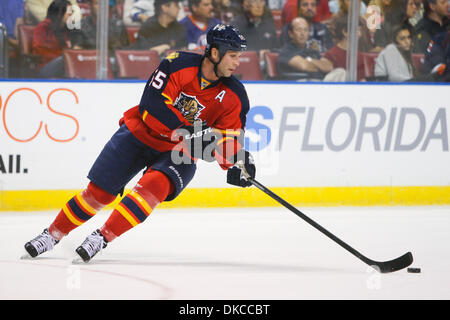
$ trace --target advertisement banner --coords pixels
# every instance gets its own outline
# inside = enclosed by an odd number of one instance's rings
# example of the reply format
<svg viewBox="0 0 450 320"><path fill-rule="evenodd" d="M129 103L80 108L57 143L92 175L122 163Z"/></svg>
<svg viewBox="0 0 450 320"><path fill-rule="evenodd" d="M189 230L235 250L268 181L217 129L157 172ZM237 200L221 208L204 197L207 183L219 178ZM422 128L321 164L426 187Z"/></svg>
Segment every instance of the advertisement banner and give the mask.
<svg viewBox="0 0 450 320"><path fill-rule="evenodd" d="M251 107L247 117L245 147L254 155L257 166L257 178L269 187L360 187L383 186L450 186L449 124L450 102L448 98L449 85L387 85L291 83L245 83ZM29 190L74 190L84 188L88 182L86 177L90 167L105 144L118 128L118 122L124 111L138 104L145 82L0 82L0 191ZM226 173L217 164L199 161L197 173L188 188L227 188ZM135 177L128 187L132 187L139 177Z"/></svg>
<svg viewBox="0 0 450 320"><path fill-rule="evenodd" d="M262 176L273 186L333 186L450 185L449 123L450 103L448 96L450 86L388 85L273 85L267 86L248 85L248 90L252 107L247 118L247 146L258 158Z"/></svg>

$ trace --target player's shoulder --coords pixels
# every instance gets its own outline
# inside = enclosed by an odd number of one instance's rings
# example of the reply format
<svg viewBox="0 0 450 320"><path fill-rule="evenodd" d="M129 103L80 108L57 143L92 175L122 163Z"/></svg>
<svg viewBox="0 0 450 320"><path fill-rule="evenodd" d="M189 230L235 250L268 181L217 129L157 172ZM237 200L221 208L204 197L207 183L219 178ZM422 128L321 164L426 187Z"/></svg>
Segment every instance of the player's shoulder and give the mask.
<svg viewBox="0 0 450 320"><path fill-rule="evenodd" d="M235 76L231 75L230 77L226 77L222 78L222 82L227 88L233 92L234 92L241 102L242 105L246 108L248 108L248 104L249 104L247 93L245 87L240 80L238 80Z"/></svg>
<svg viewBox="0 0 450 320"><path fill-rule="evenodd" d="M228 88L239 96L243 96L247 97L246 89L245 88L241 81L237 79L234 75L229 76L231 77L226 77L222 78L222 81L224 85L228 87Z"/></svg>
<svg viewBox="0 0 450 320"><path fill-rule="evenodd" d="M179 51L174 51L166 56L161 63L170 69L171 73L176 72L182 69L193 67L199 67L202 59L202 55L196 53Z"/></svg>

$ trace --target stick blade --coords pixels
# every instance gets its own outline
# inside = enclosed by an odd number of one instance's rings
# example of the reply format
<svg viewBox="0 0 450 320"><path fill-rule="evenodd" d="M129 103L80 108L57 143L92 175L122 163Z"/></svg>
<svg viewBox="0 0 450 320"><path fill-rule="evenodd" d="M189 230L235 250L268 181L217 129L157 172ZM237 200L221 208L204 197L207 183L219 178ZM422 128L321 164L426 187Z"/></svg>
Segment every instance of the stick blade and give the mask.
<svg viewBox="0 0 450 320"><path fill-rule="evenodd" d="M413 256L411 252L407 252L407 253L395 259L389 261L381 262L372 261L370 264L375 269L381 273L389 273L404 269L405 268L411 265L413 261Z"/></svg>

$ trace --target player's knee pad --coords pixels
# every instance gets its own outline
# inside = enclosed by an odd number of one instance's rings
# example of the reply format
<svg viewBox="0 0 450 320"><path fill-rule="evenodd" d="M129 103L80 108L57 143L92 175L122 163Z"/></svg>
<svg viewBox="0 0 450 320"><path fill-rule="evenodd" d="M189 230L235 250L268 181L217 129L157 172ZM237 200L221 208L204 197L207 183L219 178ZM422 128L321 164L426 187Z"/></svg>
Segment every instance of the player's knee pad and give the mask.
<svg viewBox="0 0 450 320"><path fill-rule="evenodd" d="M111 241L133 227L143 222L150 214L155 207L161 202L165 200L170 193L174 192L175 188L170 179L162 172L154 170L148 170L135 186L132 191L125 196L117 206L105 224L101 229L102 234L106 237L108 241Z"/></svg>
<svg viewBox="0 0 450 320"><path fill-rule="evenodd" d="M120 235L131 228L145 221L146 219L160 202L164 201L171 190L173 190L170 179L163 173L156 171L148 170L135 186L132 191L127 194L115 208L112 214L103 227L102 232L109 241Z"/></svg>
<svg viewBox="0 0 450 320"><path fill-rule="evenodd" d="M91 207L97 211L101 209L107 205L115 200L116 196L109 193L104 190L96 185L94 183L90 182L85 190L80 194L83 198Z"/></svg>
<svg viewBox="0 0 450 320"><path fill-rule="evenodd" d="M162 202L166 199L168 195L174 191L174 187L172 181L163 173L159 171L150 169L150 170L146 172L133 189L133 190L141 195L149 204L153 208L161 202Z"/></svg>
<svg viewBox="0 0 450 320"><path fill-rule="evenodd" d="M136 194L136 193L140 196L139 198L145 201L146 204L152 209L153 209L161 202L159 198L155 195L154 195L152 191L145 188L141 185L139 183L132 189L132 193Z"/></svg>

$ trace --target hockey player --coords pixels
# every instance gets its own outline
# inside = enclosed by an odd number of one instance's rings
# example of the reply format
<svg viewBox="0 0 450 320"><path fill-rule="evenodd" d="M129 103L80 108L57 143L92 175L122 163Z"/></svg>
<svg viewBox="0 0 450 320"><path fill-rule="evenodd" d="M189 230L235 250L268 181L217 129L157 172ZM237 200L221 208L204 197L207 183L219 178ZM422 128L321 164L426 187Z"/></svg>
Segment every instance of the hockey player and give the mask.
<svg viewBox="0 0 450 320"><path fill-rule="evenodd" d="M121 126L105 146L91 168L88 175L90 182L85 190L75 196L66 203L49 227L35 238L24 245L31 257L35 257L51 249L72 230L84 223L118 196L129 181L142 170L146 169L140 180L115 208L103 226L91 233L75 251L86 263L110 242L135 226L143 222L159 203L175 199L191 180L196 170L196 160L217 161L222 168L227 170L227 183L243 187L252 185L244 176L255 177L256 170L252 156L244 149L242 143L249 103L245 88L232 74L239 64L239 57L247 47L246 40L236 28L219 23L207 33L207 49L203 55L184 52L175 52L164 59L148 80L139 105L128 110L120 121Z"/></svg>

